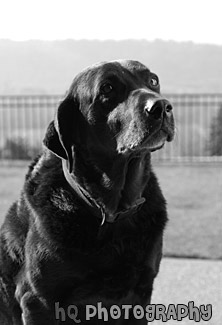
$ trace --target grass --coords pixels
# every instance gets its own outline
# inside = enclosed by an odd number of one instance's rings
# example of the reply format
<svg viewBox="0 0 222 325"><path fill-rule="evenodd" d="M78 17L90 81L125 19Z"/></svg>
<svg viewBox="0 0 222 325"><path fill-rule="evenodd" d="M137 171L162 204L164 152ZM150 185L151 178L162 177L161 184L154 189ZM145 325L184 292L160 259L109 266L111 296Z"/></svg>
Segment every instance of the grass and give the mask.
<svg viewBox="0 0 222 325"><path fill-rule="evenodd" d="M206 164L202 165L180 166L177 165L157 166L154 168L158 177L164 194L168 203L169 222L165 234L165 242L164 251L165 255L170 256L210 258L215 259L222 258L222 239L221 241L222 227L222 173L221 166L215 164L209 165Z"/></svg>
<svg viewBox="0 0 222 325"><path fill-rule="evenodd" d="M215 259L222 259L222 242L221 238L222 228L222 175L221 166L214 164L209 165L205 164L201 165L154 165L154 169L159 179L160 184L168 203L169 222L165 232L164 249L164 254L168 256L185 257L193 257ZM18 196L22 186L27 168L23 166L12 167L0 166L0 225L3 220L4 215L10 205Z"/></svg>

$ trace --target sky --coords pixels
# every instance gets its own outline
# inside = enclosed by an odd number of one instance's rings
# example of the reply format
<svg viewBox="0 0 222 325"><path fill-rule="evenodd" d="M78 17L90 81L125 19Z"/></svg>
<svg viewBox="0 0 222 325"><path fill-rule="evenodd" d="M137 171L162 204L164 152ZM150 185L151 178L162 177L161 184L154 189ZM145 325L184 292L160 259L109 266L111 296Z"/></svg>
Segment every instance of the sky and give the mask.
<svg viewBox="0 0 222 325"><path fill-rule="evenodd" d="M22 41L32 39L53 40L72 39L98 39L102 40L111 39L119 40L126 39L145 39L150 40L159 39L181 41L192 41L196 43L209 43L222 45L222 0L127 0L34 0L0 0L0 39L10 39L18 41Z"/></svg>

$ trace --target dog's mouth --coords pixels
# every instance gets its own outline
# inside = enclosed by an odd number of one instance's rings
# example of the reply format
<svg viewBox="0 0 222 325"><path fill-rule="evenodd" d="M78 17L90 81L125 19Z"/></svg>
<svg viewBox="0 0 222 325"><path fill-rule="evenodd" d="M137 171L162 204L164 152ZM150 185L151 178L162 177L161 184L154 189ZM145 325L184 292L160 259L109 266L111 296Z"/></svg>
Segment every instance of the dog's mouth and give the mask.
<svg viewBox="0 0 222 325"><path fill-rule="evenodd" d="M148 150L151 152L158 150L159 150L164 147L165 143L168 142L172 141L174 136L174 130L172 129L166 129L163 127L157 130L157 131L150 135L149 134L144 136L144 138L138 143L133 145L130 149L133 150L139 150L143 149Z"/></svg>
<svg viewBox="0 0 222 325"><path fill-rule="evenodd" d="M122 139L126 141L120 141L120 145L118 151L122 153L129 153L135 151L146 150L152 152L160 149L164 146L166 142L171 142L174 137L174 123L173 118L170 122L163 119L162 123L158 126L154 128L150 127L138 128L133 130L134 132L127 133L127 135Z"/></svg>
<svg viewBox="0 0 222 325"><path fill-rule="evenodd" d="M159 130L150 136L146 137L142 142L141 144L141 148L147 149L150 151L155 151L160 149L164 147L166 140L167 142L168 137L167 133L163 130L161 129Z"/></svg>

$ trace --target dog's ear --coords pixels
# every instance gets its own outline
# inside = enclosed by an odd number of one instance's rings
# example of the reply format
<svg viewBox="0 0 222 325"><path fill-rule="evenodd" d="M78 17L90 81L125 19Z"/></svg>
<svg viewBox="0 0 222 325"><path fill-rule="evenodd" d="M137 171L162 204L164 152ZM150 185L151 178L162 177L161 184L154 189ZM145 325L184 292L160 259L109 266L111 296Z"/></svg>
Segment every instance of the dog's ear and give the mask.
<svg viewBox="0 0 222 325"><path fill-rule="evenodd" d="M56 155L67 160L68 160L69 170L70 174L72 171L73 163L73 159L72 146L74 145L75 139L77 132L76 130L78 121L77 123L76 118L77 120L78 103L70 95L62 101L57 110L55 118L49 125L46 132L43 142L46 147Z"/></svg>

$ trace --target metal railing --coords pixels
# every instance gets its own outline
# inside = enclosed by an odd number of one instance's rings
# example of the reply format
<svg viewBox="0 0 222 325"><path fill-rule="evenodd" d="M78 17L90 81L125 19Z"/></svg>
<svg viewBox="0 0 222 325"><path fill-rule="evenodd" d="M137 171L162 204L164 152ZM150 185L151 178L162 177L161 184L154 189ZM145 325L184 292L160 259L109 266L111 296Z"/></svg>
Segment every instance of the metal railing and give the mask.
<svg viewBox="0 0 222 325"><path fill-rule="evenodd" d="M168 94L166 97L173 103L176 126L176 135L174 141L166 144L164 148L153 154L154 158L163 161L222 161L220 154L212 155L211 145L212 131L212 127L216 120L220 110L222 110L222 93L220 94ZM0 96L0 159L27 159L31 158L39 151L45 131L49 123L54 118L55 110L63 96L35 95L33 96Z"/></svg>

